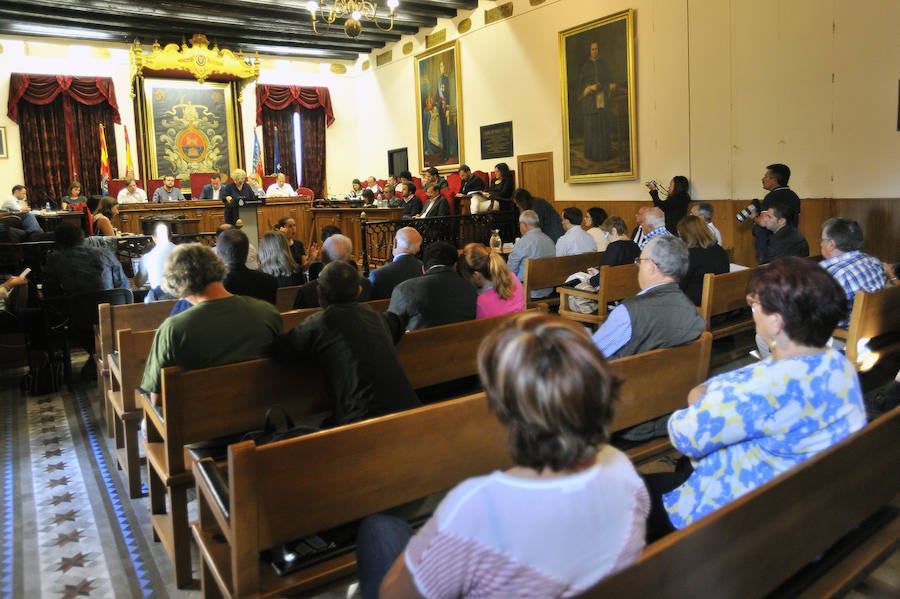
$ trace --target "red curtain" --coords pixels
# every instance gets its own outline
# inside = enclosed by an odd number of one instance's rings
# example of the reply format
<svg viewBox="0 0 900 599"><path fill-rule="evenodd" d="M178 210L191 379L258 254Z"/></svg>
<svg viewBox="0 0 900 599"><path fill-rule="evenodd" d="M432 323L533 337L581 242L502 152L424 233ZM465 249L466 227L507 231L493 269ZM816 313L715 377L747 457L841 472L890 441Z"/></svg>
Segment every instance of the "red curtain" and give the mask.
<svg viewBox="0 0 900 599"><path fill-rule="evenodd" d="M311 189L317 197L324 197L326 165L325 160L325 129L335 121L328 88L320 87L283 86L257 84L257 125L262 125L264 150L268 163L274 172L274 134L277 126L281 161L285 172L292 179L296 177L296 165L293 153L294 140L293 113L300 112L301 118L303 163L300 167L302 181L291 181L295 187L300 184Z"/></svg>
<svg viewBox="0 0 900 599"><path fill-rule="evenodd" d="M41 205L48 201L57 202L74 176L78 176L85 194L98 194L100 190L99 123L106 125L108 149L112 171L117 171L116 146L113 123L121 123L111 78L97 77L77 77L58 75L35 75L15 73L10 76L9 118L19 124L26 186L31 189L30 198L34 204Z"/></svg>

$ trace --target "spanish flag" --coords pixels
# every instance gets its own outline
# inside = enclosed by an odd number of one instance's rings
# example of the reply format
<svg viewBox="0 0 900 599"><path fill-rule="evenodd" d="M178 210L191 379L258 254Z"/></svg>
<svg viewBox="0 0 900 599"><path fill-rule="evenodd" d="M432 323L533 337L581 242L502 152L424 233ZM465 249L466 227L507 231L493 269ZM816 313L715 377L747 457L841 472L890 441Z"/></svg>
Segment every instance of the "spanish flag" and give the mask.
<svg viewBox="0 0 900 599"><path fill-rule="evenodd" d="M131 149L127 126L125 126L124 129L125 142L126 162L126 168L124 178L126 179L134 177L134 169Z"/></svg>
<svg viewBox="0 0 900 599"><path fill-rule="evenodd" d="M254 138L253 167L256 172L258 185L262 186L263 182L264 168L261 148L256 130L254 130Z"/></svg>
<svg viewBox="0 0 900 599"><path fill-rule="evenodd" d="M110 168L106 141L104 125L100 124L99 128L100 140L100 164L101 186L101 195L105 196L108 195L108 187L110 176Z"/></svg>

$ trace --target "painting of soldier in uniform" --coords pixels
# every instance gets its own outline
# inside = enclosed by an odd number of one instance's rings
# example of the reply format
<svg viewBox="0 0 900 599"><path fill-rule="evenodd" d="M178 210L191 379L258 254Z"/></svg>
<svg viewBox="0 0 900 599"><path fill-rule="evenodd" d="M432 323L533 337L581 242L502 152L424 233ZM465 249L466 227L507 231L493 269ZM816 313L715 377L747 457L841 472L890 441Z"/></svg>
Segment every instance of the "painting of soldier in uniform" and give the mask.
<svg viewBox="0 0 900 599"><path fill-rule="evenodd" d="M636 155L634 74L633 49L633 10L627 10L559 33L563 107L565 180L571 182L592 182L636 179L637 175Z"/></svg>
<svg viewBox="0 0 900 599"><path fill-rule="evenodd" d="M432 49L416 57L417 105L419 109L417 124L420 142L420 171L433 166L442 172L453 172L463 163L461 135L462 127L462 116L458 46L455 41Z"/></svg>

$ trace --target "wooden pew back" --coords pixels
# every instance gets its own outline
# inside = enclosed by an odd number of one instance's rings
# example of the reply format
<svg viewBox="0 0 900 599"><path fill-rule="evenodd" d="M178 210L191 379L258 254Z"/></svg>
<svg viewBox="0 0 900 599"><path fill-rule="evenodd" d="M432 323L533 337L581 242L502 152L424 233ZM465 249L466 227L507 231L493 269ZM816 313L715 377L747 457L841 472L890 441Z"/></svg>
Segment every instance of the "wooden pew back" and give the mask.
<svg viewBox="0 0 900 599"><path fill-rule="evenodd" d="M890 344L881 346L873 352L868 351L863 340L874 340L884 335L893 334L900 337L900 287L893 286L874 293L858 292L855 296L848 331L846 353L849 360L861 370L868 370L880 358L897 352L900 348L900 338L895 338Z"/></svg>
<svg viewBox="0 0 900 599"><path fill-rule="evenodd" d="M714 338L725 337L744 330L753 329L753 317L712 330L710 324L713 317L747 307L746 298L746 288L755 269L751 268L717 275L712 273L707 273L704 277L703 292L701 304L699 311L706 321L706 330L712 331Z"/></svg>
<svg viewBox="0 0 900 599"><path fill-rule="evenodd" d="M581 597L652 597L659 599L690 597L761 597L770 593L881 507L891 503L900 491L900 477L888 474L900 472L900 453L894 449L900 434L900 408L896 408L851 437L688 527L649 546L635 565L602 581ZM890 554L899 542L897 518L863 548L870 553L869 558ZM855 582L856 578L844 575L841 580L823 579L803 595L812 597L835 596ZM857 555L855 567L865 566L865 555Z"/></svg>
<svg viewBox="0 0 900 599"><path fill-rule="evenodd" d="M524 288L526 301L530 301L532 291L545 288L554 288L564 284L568 276L576 272L585 271L589 268L598 266L603 252L592 252L569 256L553 257L525 260ZM555 304L559 302L558 298L551 297L534 300L542 303Z"/></svg>
<svg viewBox="0 0 900 599"><path fill-rule="evenodd" d="M638 267L634 264L627 264L618 266L601 266L600 271L598 289L594 292L563 287L556 289L560 295L560 302L559 315L573 320L595 324L600 324L605 321L608 315L608 303L636 295L640 290L638 279ZM597 302L597 313L587 314L571 310L568 301L570 297L582 297Z"/></svg>
<svg viewBox="0 0 900 599"><path fill-rule="evenodd" d="M276 292L276 306L280 312L284 312L291 311L298 293L300 285L293 286L279 287Z"/></svg>

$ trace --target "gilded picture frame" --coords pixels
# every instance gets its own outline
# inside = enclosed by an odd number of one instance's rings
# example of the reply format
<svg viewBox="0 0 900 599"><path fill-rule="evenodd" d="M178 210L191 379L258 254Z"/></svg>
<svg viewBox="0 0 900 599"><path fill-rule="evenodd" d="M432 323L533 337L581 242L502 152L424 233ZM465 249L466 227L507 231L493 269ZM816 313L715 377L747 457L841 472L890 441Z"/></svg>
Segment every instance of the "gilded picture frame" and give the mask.
<svg viewBox="0 0 900 599"><path fill-rule="evenodd" d="M637 153L634 62L634 10L629 9L559 32L560 72L564 144L564 177L566 182L579 183L632 180L637 178Z"/></svg>
<svg viewBox="0 0 900 599"><path fill-rule="evenodd" d="M238 127L235 83L144 78L141 82L138 117L145 168L153 180L171 175L184 182L189 180L191 173L229 172L240 166L238 148L241 137Z"/></svg>
<svg viewBox="0 0 900 599"><path fill-rule="evenodd" d="M0 127L0 159L5 159L9 157L8 149L7 144L8 146L6 131L6 127Z"/></svg>
<svg viewBox="0 0 900 599"><path fill-rule="evenodd" d="M433 166L443 173L455 172L463 162L463 119L461 79L458 41L453 41L436 47L416 56L414 61L417 105L418 109L417 124L420 172Z"/></svg>

